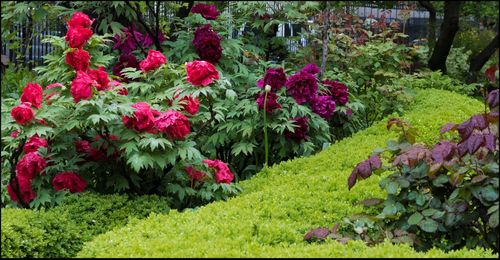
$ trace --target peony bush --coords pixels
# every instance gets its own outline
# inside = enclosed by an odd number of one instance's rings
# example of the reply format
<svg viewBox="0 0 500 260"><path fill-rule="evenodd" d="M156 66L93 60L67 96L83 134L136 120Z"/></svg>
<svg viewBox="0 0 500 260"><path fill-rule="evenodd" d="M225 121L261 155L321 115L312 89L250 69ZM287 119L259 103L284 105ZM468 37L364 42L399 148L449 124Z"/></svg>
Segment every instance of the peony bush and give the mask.
<svg viewBox="0 0 500 260"><path fill-rule="evenodd" d="M158 36L163 48L156 51L149 33L142 33L135 27L124 28L122 34L101 36L93 33L91 27L93 20L83 13L76 12L67 23L68 31L66 37L51 37L47 39L55 48L54 52L46 56L46 65L35 69L39 73L38 81L27 84L19 100L6 99L2 107L2 165L2 178L10 200L23 207L46 207L60 203L66 194L89 190L101 193L157 194L170 197L173 208L195 207L213 200L225 199L241 191L236 181L249 177L265 165L312 153L327 146L334 139L330 134L330 123L337 118L349 116L347 87L341 83L330 79L318 79L319 68L314 64L309 64L293 73L290 69L265 63L248 66L245 76L241 72L245 66L239 60L243 55L241 41L220 37L228 33L222 22L227 18L213 7L199 4L193 7L192 13L181 26L190 26L184 31L180 31L175 42L167 42L160 30ZM248 73L250 69L260 72L256 74Z"/></svg>

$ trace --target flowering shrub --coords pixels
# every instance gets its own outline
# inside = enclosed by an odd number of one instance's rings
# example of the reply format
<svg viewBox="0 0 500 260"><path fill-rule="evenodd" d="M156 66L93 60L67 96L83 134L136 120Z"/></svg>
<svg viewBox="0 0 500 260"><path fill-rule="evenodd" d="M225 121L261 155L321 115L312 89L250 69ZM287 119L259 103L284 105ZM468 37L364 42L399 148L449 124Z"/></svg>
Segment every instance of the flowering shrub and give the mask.
<svg viewBox="0 0 500 260"><path fill-rule="evenodd" d="M247 67L239 61L243 55L240 41L236 39L224 39L217 34L227 34L227 29L219 20L226 18L222 14L214 20L206 19L199 15L190 15L179 27L191 25L187 30L179 31L175 42L165 42L163 51L151 49L145 50L145 37L133 27L124 28L123 34L113 37L93 35L77 48L68 48L68 41L60 37L52 37L47 40L57 49L47 57L46 65L35 70L39 73L39 84L48 86L40 93L44 98L39 108L26 101L18 105L18 100L8 99L3 110L13 113L2 126L5 131L16 135L4 137L4 168L14 169L27 139L35 136L47 140L44 144L33 142L27 149L36 153L47 165L42 169L37 168L26 187L26 199L23 206L38 207L58 203L66 193L93 190L99 192L122 192L142 194L158 194L172 196L172 208L193 207L214 199L222 199L240 190L233 182L247 178L264 166L299 156L309 155L331 143L329 122L346 107L348 96L347 89L329 89L318 77L318 67L311 63L287 78L284 68L264 63ZM18 172L11 170L7 180L15 189ZM265 72L261 75L249 74L249 69ZM84 31L74 36L86 38ZM113 76L107 71L112 66ZM267 137L263 138L263 128ZM77 28L88 28L82 25Z"/></svg>
<svg viewBox="0 0 500 260"><path fill-rule="evenodd" d="M192 66L179 66L168 63L166 57L162 52L151 49L140 62L136 62L133 50L125 50L113 72L121 76L118 81L111 79L106 69L112 56L103 54L110 42L106 37L95 35L89 30L92 20L82 13L75 13L68 22L68 33L65 38L53 37L48 40L57 48L48 58L46 66L36 69L41 74L39 83L49 85L44 89L37 83L29 83L24 89L20 100L6 99L2 111L11 113L8 117L3 115L2 133L9 132L8 136L3 136L3 177L7 175L7 191L11 199L24 207L50 206L59 203L65 194L93 190L99 192L125 192L141 194L155 193L174 197L173 206L178 208L191 207L216 199L222 199L239 191L239 187L233 183L234 174L224 161L202 156L192 139L191 124L198 122L196 116L199 110L199 92L192 93L198 83L203 86L202 93L216 86L220 75L213 65L204 61L194 61ZM192 173L185 168L190 167L203 175L203 182L194 184L191 180Z"/></svg>

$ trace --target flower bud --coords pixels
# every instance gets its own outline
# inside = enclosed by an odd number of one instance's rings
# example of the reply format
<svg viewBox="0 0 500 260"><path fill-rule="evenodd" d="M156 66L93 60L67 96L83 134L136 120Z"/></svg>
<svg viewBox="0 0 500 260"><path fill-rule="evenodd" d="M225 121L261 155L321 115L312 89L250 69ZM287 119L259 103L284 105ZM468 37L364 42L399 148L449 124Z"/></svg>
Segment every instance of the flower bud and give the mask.
<svg viewBox="0 0 500 260"><path fill-rule="evenodd" d="M265 92L268 92L268 94L271 90L271 86L270 85L266 85L265 88Z"/></svg>

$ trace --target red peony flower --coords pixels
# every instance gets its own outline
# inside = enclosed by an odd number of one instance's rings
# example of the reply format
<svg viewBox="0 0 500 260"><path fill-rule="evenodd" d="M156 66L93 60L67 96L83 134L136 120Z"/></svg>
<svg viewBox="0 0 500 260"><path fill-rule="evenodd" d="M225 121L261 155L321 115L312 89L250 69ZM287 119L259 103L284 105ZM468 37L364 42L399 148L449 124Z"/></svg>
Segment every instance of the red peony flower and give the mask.
<svg viewBox="0 0 500 260"><path fill-rule="evenodd" d="M7 191L12 201L17 202L19 202L18 198L13 188L20 191L19 192L23 202L27 204L31 202L32 200L36 198L36 194L31 187L31 181L21 176L16 176L17 181L11 180L7 186ZM16 184L19 183L19 185Z"/></svg>
<svg viewBox="0 0 500 260"><path fill-rule="evenodd" d="M201 3L198 3L191 8L191 12L201 14L205 19L209 20L213 20L217 19L217 18L220 13L217 9L215 5L209 5Z"/></svg>
<svg viewBox="0 0 500 260"><path fill-rule="evenodd" d="M71 88L70 91L73 97L75 103L77 103L82 99L86 100L90 98L92 94L92 86L98 85L98 83L90 76L86 73L82 71L77 71L77 75L73 80L71 84Z"/></svg>
<svg viewBox="0 0 500 260"><path fill-rule="evenodd" d="M186 172L190 175L191 179L191 180L198 181L202 181L202 180L206 175L206 174L200 171L195 170L193 167L189 166L185 168Z"/></svg>
<svg viewBox="0 0 500 260"><path fill-rule="evenodd" d="M77 27L90 28L92 24L95 19L91 20L89 18L85 13L79 12L75 12L70 20L67 23L69 28L70 27Z"/></svg>
<svg viewBox="0 0 500 260"><path fill-rule="evenodd" d="M75 27L69 27L66 35L65 39L69 44L70 48L82 48L85 44L91 37L93 34L92 30L83 27L77 26Z"/></svg>
<svg viewBox="0 0 500 260"><path fill-rule="evenodd" d="M174 110L169 110L166 112L161 114L154 122L157 129L161 132L167 134L170 138L175 139L182 139L190 133L190 125L186 116L179 112Z"/></svg>
<svg viewBox="0 0 500 260"><path fill-rule="evenodd" d="M23 152L26 154L32 152L37 152L40 146L41 147L48 147L48 143L46 139L40 138L36 133L34 136L30 137L23 147Z"/></svg>
<svg viewBox="0 0 500 260"><path fill-rule="evenodd" d="M301 104L305 102L310 101L317 95L318 86L316 81L316 77L312 74L300 71L299 72L289 77L286 83L287 93L291 96L296 100L297 104Z"/></svg>
<svg viewBox="0 0 500 260"><path fill-rule="evenodd" d="M234 176L233 174L227 165L223 162L219 160L205 160L202 162L206 163L209 167L214 169L215 171L215 179L217 183L225 183L229 184L233 180Z"/></svg>
<svg viewBox="0 0 500 260"><path fill-rule="evenodd" d="M265 74L263 79L262 79L257 82L257 86L261 88L265 87L265 85L270 85L271 87L271 91L277 91L281 89L285 84L287 80L287 78L284 72L283 68L268 68Z"/></svg>
<svg viewBox="0 0 500 260"><path fill-rule="evenodd" d="M199 110L199 102L198 98L193 98L192 95L188 95L190 96L185 96L183 97L179 100L180 104L184 111L190 114L191 115L195 115ZM173 98L178 99L179 95L180 94L176 94ZM169 106L173 105L172 104L172 102L170 99L168 102Z"/></svg>
<svg viewBox="0 0 500 260"><path fill-rule="evenodd" d="M294 132L287 130L284 133L285 137L293 140L298 143L299 143L303 140L307 139L307 135L306 135L309 130L309 125L308 127L309 119L306 117L297 117L292 120L294 120L294 124L298 125L296 126L298 127L294 128Z"/></svg>
<svg viewBox="0 0 500 260"><path fill-rule="evenodd" d="M52 181L52 185L56 191L58 191L64 189L68 190L73 193L79 192L83 192L87 186L87 184L86 180L79 175L73 172L62 172L58 174L54 177Z"/></svg>
<svg viewBox="0 0 500 260"><path fill-rule="evenodd" d="M86 154L90 153L91 148L90 146L90 142L86 140L80 140L75 142L75 148L78 153L86 153Z"/></svg>
<svg viewBox="0 0 500 260"><path fill-rule="evenodd" d="M75 148L78 153L81 153L86 154L86 159L90 161L104 161L109 159L104 151L102 151L99 149L91 147L91 145L89 141L85 140L75 141Z"/></svg>
<svg viewBox="0 0 500 260"><path fill-rule="evenodd" d="M159 114L159 112L155 110L151 109L151 108L147 103L143 102L138 102L132 105L132 107L135 108L134 117L122 116L122 120L125 126L130 129L134 129L137 131L144 131L154 133L155 131L154 126L155 128L155 115Z"/></svg>
<svg viewBox="0 0 500 260"><path fill-rule="evenodd" d="M12 131L10 135L12 138L16 138L21 132L20 130L15 130L13 131Z"/></svg>
<svg viewBox="0 0 500 260"><path fill-rule="evenodd" d="M88 52L82 49L77 49L67 53L66 56L65 60L68 65L72 67L75 71L83 71L88 72L86 71L90 68L89 67L90 56Z"/></svg>
<svg viewBox="0 0 500 260"><path fill-rule="evenodd" d="M32 108L31 107L31 103L29 102L24 102L19 105L13 108L12 107L11 114L12 118L16 121L17 124L23 125L26 123L31 121L34 117L34 112Z"/></svg>
<svg viewBox="0 0 500 260"><path fill-rule="evenodd" d="M21 102L28 102L32 105L37 108L40 108L42 103L43 97L43 90L41 86L39 84L35 83L29 83L24 87L23 92L20 98Z"/></svg>
<svg viewBox="0 0 500 260"><path fill-rule="evenodd" d="M211 28L210 24L207 24L200 27L195 31L195 35L193 41L196 50L200 58L201 59L209 62L214 64L218 62L221 57L222 53L222 48L220 43L221 37L215 32Z"/></svg>
<svg viewBox="0 0 500 260"><path fill-rule="evenodd" d="M160 51L152 50L154 49L149 49L146 59L142 60L139 64L140 69L146 72L159 68L162 64L166 63L167 59Z"/></svg>
<svg viewBox="0 0 500 260"><path fill-rule="evenodd" d="M267 97L266 104L266 112L270 114L276 109L280 109L282 107L281 106L277 101L278 96L273 92L269 92ZM256 101L259 109L264 109L264 106L265 92L260 94Z"/></svg>
<svg viewBox="0 0 500 260"><path fill-rule="evenodd" d="M186 64L187 77L187 81L196 86L206 86L212 83L214 79L219 79L219 74L215 67L211 63L204 61L194 61Z"/></svg>
<svg viewBox="0 0 500 260"><path fill-rule="evenodd" d="M16 176L21 176L28 179L29 180L31 180L39 174L45 169L47 165L45 159L38 154L38 152L31 152L24 155L21 160L17 163L16 168Z"/></svg>
<svg viewBox="0 0 500 260"><path fill-rule="evenodd" d="M108 73L106 72L104 67L100 65L99 69L95 70L89 70L88 75L97 82L97 84L96 89L100 91L106 90L110 88L109 83Z"/></svg>

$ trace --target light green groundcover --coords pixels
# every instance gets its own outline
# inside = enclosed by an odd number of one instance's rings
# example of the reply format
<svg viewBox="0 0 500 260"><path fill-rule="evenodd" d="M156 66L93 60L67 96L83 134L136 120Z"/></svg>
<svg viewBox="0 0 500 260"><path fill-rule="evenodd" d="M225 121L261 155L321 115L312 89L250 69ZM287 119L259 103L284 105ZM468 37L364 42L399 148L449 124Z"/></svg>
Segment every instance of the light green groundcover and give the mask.
<svg viewBox="0 0 500 260"><path fill-rule="evenodd" d="M383 146L389 137L394 137L396 133L390 133L385 129L385 120L373 126L333 145L325 151L308 158L302 158L280 164L260 173L250 180L242 182L244 193L225 202L216 202L192 211L180 212L172 211L168 215L157 214L145 219L131 222L126 226L98 236L84 246L77 257L495 257L491 251L482 249L453 251L447 253L434 249L424 253L415 252L409 245L393 245L387 242L370 247L358 241L343 245L333 241L309 244L303 241L304 234L311 229L322 226L330 227L344 217L363 211L362 206L355 204L361 200L372 197L384 197L382 190L378 187L379 177L373 177L356 185L351 192L347 188L347 178L356 163L367 158L374 148ZM438 140L440 126L451 121L459 123L483 108L481 102L449 92L438 90L425 90L419 92L415 103L403 117L420 130L421 136L416 140L423 142L434 142Z"/></svg>

